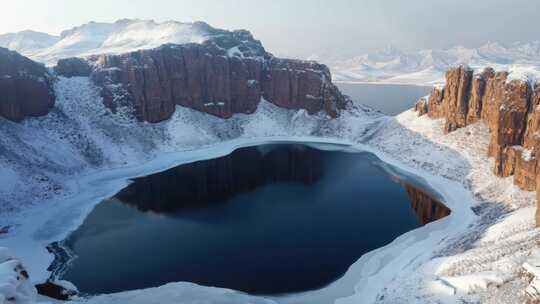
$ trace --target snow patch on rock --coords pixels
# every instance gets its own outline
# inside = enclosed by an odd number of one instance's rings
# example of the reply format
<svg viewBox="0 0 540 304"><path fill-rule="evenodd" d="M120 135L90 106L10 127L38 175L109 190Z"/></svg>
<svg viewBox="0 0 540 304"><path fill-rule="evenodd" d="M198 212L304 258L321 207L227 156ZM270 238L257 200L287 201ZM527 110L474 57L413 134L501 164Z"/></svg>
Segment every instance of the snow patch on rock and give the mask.
<svg viewBox="0 0 540 304"><path fill-rule="evenodd" d="M28 274L20 261L14 258L7 248L0 247L0 304L30 304L36 299L37 291L31 283Z"/></svg>

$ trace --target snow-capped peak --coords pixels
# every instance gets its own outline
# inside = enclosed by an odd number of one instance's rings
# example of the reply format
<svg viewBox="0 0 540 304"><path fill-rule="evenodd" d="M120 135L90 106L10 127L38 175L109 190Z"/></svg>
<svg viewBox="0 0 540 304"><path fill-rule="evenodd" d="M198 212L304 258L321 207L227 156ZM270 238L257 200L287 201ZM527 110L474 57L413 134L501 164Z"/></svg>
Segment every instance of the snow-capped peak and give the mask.
<svg viewBox="0 0 540 304"><path fill-rule="evenodd" d="M95 54L106 53L123 53L141 49L154 48L167 43L183 44L188 43L201 43L213 35L220 34L218 30L203 22L186 23L171 21L159 23L152 20L122 19L113 23L91 22L62 32L59 37L41 33L31 32L35 35L23 35L23 33L0 35L0 45L17 51L36 60L49 64L53 64L60 59L75 56L82 57ZM25 37L24 44L16 42L20 40L13 39L14 35L18 37ZM52 37L47 40L41 37Z"/></svg>
<svg viewBox="0 0 540 304"><path fill-rule="evenodd" d="M29 30L25 30L20 32L0 35L0 47L16 50L22 53L30 54L53 45L60 40L60 37L51 35L44 33L37 32Z"/></svg>
<svg viewBox="0 0 540 304"><path fill-rule="evenodd" d="M482 69L488 65L499 69L518 70L524 65L536 71L540 71L540 41L532 42L518 42L507 45L496 42L489 42L477 48L469 48L462 46L457 46L447 49L430 49L406 52L393 48L387 48L378 52L358 56L348 60L340 61L331 64L335 80L349 82L380 82L399 83L432 84L440 83L444 81L445 72L449 67L463 64L468 65L476 69Z"/></svg>

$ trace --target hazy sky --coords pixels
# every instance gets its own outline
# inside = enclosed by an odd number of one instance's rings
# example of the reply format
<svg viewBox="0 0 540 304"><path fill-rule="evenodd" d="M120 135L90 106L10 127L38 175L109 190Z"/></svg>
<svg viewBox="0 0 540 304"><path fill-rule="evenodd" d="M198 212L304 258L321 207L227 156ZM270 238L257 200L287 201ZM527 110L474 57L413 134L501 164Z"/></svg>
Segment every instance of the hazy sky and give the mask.
<svg viewBox="0 0 540 304"><path fill-rule="evenodd" d="M91 21L113 21L123 18L153 19L157 21L173 20L184 21L203 20L216 27L231 29L248 29L263 42L268 50L279 55L306 57L312 54L357 54L391 45L407 49L436 48L457 45L476 46L487 41L511 42L521 40L540 40L540 0L272 0L61 0L0 0L0 33L31 29L56 34L65 29Z"/></svg>

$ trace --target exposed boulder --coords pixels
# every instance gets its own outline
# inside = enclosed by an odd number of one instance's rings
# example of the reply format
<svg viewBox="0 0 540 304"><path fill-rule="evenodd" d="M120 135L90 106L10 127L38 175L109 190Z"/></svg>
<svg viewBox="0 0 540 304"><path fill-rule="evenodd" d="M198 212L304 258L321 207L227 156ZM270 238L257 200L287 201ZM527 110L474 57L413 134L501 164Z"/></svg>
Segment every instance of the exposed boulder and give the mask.
<svg viewBox="0 0 540 304"><path fill-rule="evenodd" d="M0 47L0 116L13 121L20 121L29 116L41 116L47 114L54 105L55 99L52 77L44 66L14 52Z"/></svg>
<svg viewBox="0 0 540 304"><path fill-rule="evenodd" d="M87 77L91 75L92 70L88 62L81 58L69 58L65 59L60 59L57 64L54 68L56 74L60 76L69 77Z"/></svg>

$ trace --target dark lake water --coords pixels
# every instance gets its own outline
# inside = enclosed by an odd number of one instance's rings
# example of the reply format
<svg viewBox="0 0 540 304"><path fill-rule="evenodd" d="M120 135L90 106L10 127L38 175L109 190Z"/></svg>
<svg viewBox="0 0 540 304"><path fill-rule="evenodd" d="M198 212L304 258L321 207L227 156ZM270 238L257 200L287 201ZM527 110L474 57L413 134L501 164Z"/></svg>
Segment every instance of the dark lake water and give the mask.
<svg viewBox="0 0 540 304"><path fill-rule="evenodd" d="M427 86L403 85L369 84L354 84L338 83L337 85L344 94L348 95L356 102L362 103L382 112L382 113L393 116L411 108L420 97L426 96L430 92L432 88Z"/></svg>
<svg viewBox="0 0 540 304"><path fill-rule="evenodd" d="M188 281L203 285L230 288L254 294L276 294L309 290L321 287L339 278L364 253L383 246L402 234L448 214L448 209L420 191L389 175L379 166L379 162L372 154L323 151L297 144L283 144L242 148L225 157L183 165L165 172L138 179L114 197L97 205L84 222L63 244L77 256L59 277L74 283L82 293L107 293L158 286L169 282Z"/></svg>

